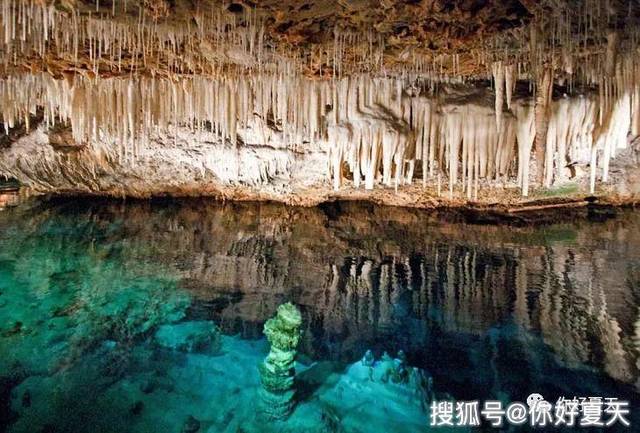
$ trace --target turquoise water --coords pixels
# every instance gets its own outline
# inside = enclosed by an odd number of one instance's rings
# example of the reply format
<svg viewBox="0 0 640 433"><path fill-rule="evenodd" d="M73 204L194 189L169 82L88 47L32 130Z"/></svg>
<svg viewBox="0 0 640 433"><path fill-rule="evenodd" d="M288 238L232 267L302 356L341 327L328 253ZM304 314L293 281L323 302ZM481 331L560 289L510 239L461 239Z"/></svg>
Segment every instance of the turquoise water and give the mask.
<svg viewBox="0 0 640 433"><path fill-rule="evenodd" d="M591 215L565 223L532 227L473 225L458 217L354 203L304 209L272 204L221 204L198 200L139 202L60 200L34 200L0 211L0 431L17 432L405 432L446 431L429 425L431 400L523 401L534 391L554 402L558 397L589 396L615 397L631 401L631 427L613 426L605 431L638 431L638 378L640 339L640 212L620 211L615 215ZM269 351L261 326L287 300L297 304L303 312L303 335L297 363L298 405L289 420L265 423L254 411L260 382L257 366ZM359 362L368 349L380 361L385 351L393 357L403 350L408 367L420 370L423 383L384 381ZM475 431L498 431L485 424Z"/></svg>

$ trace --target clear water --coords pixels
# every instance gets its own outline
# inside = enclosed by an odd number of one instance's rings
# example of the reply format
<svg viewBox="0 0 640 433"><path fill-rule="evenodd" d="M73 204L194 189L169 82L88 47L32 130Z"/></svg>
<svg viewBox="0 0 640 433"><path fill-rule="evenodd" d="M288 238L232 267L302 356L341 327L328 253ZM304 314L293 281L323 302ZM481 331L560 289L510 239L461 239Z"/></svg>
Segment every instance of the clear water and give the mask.
<svg viewBox="0 0 640 433"><path fill-rule="evenodd" d="M351 369L369 348L378 357L404 350L409 365L421 368L432 378L432 396L439 399L523 401L534 391L554 402L560 395L617 397L631 401L631 427L605 430L639 431L638 378L640 339L640 212L620 211L613 218L585 218L558 224L530 227L475 225L424 212L351 203L304 209L272 204L219 204L203 201L115 202L105 201L59 200L30 202L0 211L0 430L16 432L187 432L189 415L199 420L199 432L420 432L429 431L429 410L422 407L415 393L392 384L356 382ZM299 354L300 401L289 421L272 424L256 421L255 407L259 378L256 366L269 350L261 328L281 302L296 302L304 314L304 335ZM187 350L159 344L158 329L172 331L210 320L222 328L222 349ZM485 425L475 430L497 431Z"/></svg>

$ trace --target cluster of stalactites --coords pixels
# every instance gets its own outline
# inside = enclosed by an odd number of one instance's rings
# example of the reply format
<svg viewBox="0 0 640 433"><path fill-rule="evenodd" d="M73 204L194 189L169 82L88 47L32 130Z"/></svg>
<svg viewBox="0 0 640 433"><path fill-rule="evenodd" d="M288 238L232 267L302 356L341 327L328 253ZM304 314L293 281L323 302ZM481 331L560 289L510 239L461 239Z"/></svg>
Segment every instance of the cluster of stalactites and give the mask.
<svg viewBox="0 0 640 433"><path fill-rule="evenodd" d="M499 130L496 126L495 115L491 109L471 104L457 105L439 103L435 100L421 96L408 96L399 81L377 81L373 80L360 87L358 82L351 82L350 91L343 88L337 99L345 106L338 106L338 112L343 111L329 122L327 129L330 154L330 174L333 180L334 188L338 189L343 183L343 162L347 165L357 189L363 182L366 189L371 189L377 184L397 187L404 184L412 184L416 167L420 161L423 187L431 180L437 182L439 190L446 179L451 195L455 184L459 185L469 198L478 197L479 179L506 180L514 163L517 127L532 133L530 124L528 129L519 123L531 122L524 109L520 120L513 115L506 116ZM528 134L522 134L521 140L531 149Z"/></svg>
<svg viewBox="0 0 640 433"><path fill-rule="evenodd" d="M1 19L0 24L0 65L6 67L19 64L22 58L58 59L59 63L68 68L90 69L95 74L116 74L143 70L151 73L167 75L184 73L217 74L230 65L236 70L261 70L267 63L278 71L291 71L294 66L283 56L278 56L264 45L264 23L253 10L246 9L240 17L221 8L199 9L194 13L193 20L179 26L159 22L146 14L143 7L136 8L138 15L137 20L110 18L112 14L101 9L94 13L81 13L78 9L59 11L51 4L30 0L0 0ZM116 7L127 8L126 0L119 4L114 0L112 4L114 14Z"/></svg>
<svg viewBox="0 0 640 433"><path fill-rule="evenodd" d="M255 125L258 118L263 128L257 132L265 144L274 132L281 136L281 140L292 148L305 142L314 143L319 141L323 133L323 118L334 97L328 82L319 82L279 75L262 75L244 76L233 79L223 78L217 80L201 77L173 80L153 78L130 78L90 79L77 75L69 80L57 80L45 73L14 76L0 81L0 95L1 119L6 132L20 122L29 120L29 114L35 114L39 108L43 109L45 125L50 126L62 121L71 125L75 141L79 143L97 143L110 138L123 155L135 155L138 146L154 133L171 133L173 128L186 127L193 131L205 130L216 132L221 139L236 144L239 129Z"/></svg>
<svg viewBox="0 0 640 433"><path fill-rule="evenodd" d="M533 143L536 133L536 125L544 127L540 141L545 147L539 154L544 154L544 161L538 166L543 168L543 174L537 174L547 188L554 182L566 179L571 167L578 161L589 161L591 173L590 191L594 192L597 167L602 167L602 181L608 181L609 163L616 150L626 148L629 132L632 138L640 135L640 65L635 59L633 53L621 55L612 53L610 44L608 75L599 78L597 96L591 95L587 98L583 96L570 98L565 95L553 102L553 70L547 70L547 78L541 71L536 91L541 94L548 91L548 98L536 98L537 110L512 106L513 94L517 77L516 66L497 62L492 65L492 72L495 89L495 111L497 129L501 128L504 115L505 98L508 111L523 119L527 117L534 125L521 122L520 132L526 135ZM518 178L526 195L528 190L527 181L520 168ZM520 152L523 158L520 165L524 166L530 151Z"/></svg>
<svg viewBox="0 0 640 433"><path fill-rule="evenodd" d="M459 53L428 55L421 51L407 50L398 61L397 67L384 65L385 37L372 27L367 30L353 31L343 29L336 25L333 40L327 44L312 45L306 49L299 50L289 46L267 43L264 16L250 8L243 8L242 14L234 14L220 6L209 8L202 7L193 12L192 20L186 19L183 26L157 20L135 2L111 2L111 8L100 8L98 1L95 13L77 9L58 9L51 3L32 0L0 0L0 66L20 66L22 59L38 59L37 66L54 58L58 67L81 70L88 69L95 74L110 75L142 71L158 75L193 73L215 75L245 71L260 71L296 73L310 70L321 76L330 75L336 77L357 73L387 73L390 67L398 72L428 77L432 83L459 81ZM138 14L137 18L126 18Z"/></svg>
<svg viewBox="0 0 640 433"><path fill-rule="evenodd" d="M514 177L524 196L529 194L531 177L537 178L547 187L575 176L576 166L589 164L591 172L591 193L595 188L597 173L605 183L608 179L609 164L616 151L627 147L628 135L637 136L640 128L640 88L631 80L625 81L626 89L619 87L613 102L596 95L567 96L551 102L545 110L548 125L542 141L546 146L543 161L538 162L544 173L531 173L533 148L536 137L536 102L528 99L514 100L515 70L512 66L496 64L494 70L496 89L495 109L470 103L450 104L420 96L410 96L416 89L407 89L401 81L387 80L358 80L342 81L335 87L337 105L327 125L330 157L329 172L336 190L344 183L345 164L357 189L363 182L366 189L371 189L377 184L396 187L413 182L415 168L421 163L423 185L435 183L439 192L445 179L451 197L458 188L470 199L476 199L481 184L504 183Z"/></svg>
<svg viewBox="0 0 640 433"><path fill-rule="evenodd" d="M99 146L125 160L135 160L141 146L153 134L175 135L176 128L187 128L193 131L212 131L231 146L238 145L239 131L252 129L251 137L263 144L270 144L277 135L278 145L297 151L326 150L328 157L328 173L336 190L343 186L345 167L352 175L354 187L372 189L377 185L398 186L411 183L420 171L422 182L448 188L450 195L459 189L470 199L477 197L479 188L483 185L515 179L526 197L529 192L531 157L536 135L535 106L531 99L514 99L512 75L508 67L496 65L496 95L496 108L464 102L451 103L428 95L428 84L411 84L401 79L372 78L364 75L332 81L297 78L289 75L257 74L215 80L202 77L177 79L133 78L91 79L78 75L68 80L57 80L46 74L26 75L0 80L0 119L7 131L39 110L43 112L45 125L51 126L59 122L70 123L75 142ZM617 150L626 146L628 133L638 134L640 127L640 89L634 84L609 103L595 94L576 97L564 97L549 103L543 174L536 173L546 186L567 179L575 165L591 163L592 190L598 173L607 182L609 162Z"/></svg>
<svg viewBox="0 0 640 433"><path fill-rule="evenodd" d="M528 24L513 31L497 34L480 49L478 57L482 63L486 65L490 76L492 63L499 61L505 64L516 65L520 76L524 79L534 82L543 74L546 67L552 66L556 73L556 80L561 82L571 89L576 85L599 86L604 83L619 80L615 71L617 53L628 53L632 56L637 56L638 41L640 34L636 21L640 15L640 4L633 1L621 1L583 0L578 2L559 0L538 0L527 4L534 16Z"/></svg>
<svg viewBox="0 0 640 433"><path fill-rule="evenodd" d="M119 75L132 72L142 72L167 76L193 73L217 76L223 74L232 75L239 71L298 74L310 70L319 75L339 77L357 72L377 72L385 70L384 59L385 42L383 36L372 28L366 31L350 31L335 27L333 41L328 44L313 45L307 50L297 50L290 46L267 43L264 16L250 8L243 8L242 14L234 14L222 7L198 8L184 26L162 22L149 15L144 7L136 7L136 2L111 2L112 9L97 7L95 13L82 12L78 9L59 10L53 4L34 0L0 0L0 65L9 70L11 66L20 66L23 59L36 59L37 67L54 59L58 69L90 70L94 75ZM449 82L450 78L442 70L448 56L439 56L432 59L413 53L402 68L403 72L430 76L433 82ZM136 19L125 17L138 14Z"/></svg>

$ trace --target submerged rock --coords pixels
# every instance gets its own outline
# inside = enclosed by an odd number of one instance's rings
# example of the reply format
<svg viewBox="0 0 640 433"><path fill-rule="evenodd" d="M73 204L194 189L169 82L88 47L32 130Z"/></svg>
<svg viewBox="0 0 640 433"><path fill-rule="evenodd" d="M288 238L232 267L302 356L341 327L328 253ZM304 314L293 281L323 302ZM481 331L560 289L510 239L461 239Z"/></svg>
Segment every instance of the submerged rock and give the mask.
<svg viewBox="0 0 640 433"><path fill-rule="evenodd" d="M407 383L409 373L407 369L406 362L406 354L401 350L397 353L397 358L393 360L393 364L391 370L391 380L395 383Z"/></svg>
<svg viewBox="0 0 640 433"><path fill-rule="evenodd" d="M186 419L182 429L181 433L193 433L197 432L200 428L201 424L199 420L198 420L194 417L190 415Z"/></svg>
<svg viewBox="0 0 640 433"><path fill-rule="evenodd" d="M155 387L155 383L150 380L145 380L140 384L139 388L142 393L147 394L148 394L154 391Z"/></svg>
<svg viewBox="0 0 640 433"><path fill-rule="evenodd" d="M386 351L377 362L374 358L372 353L369 349L365 354L361 362L353 364L349 369L347 374L351 375L365 381L380 383L392 387L397 387L404 393L408 393L414 397L416 402L419 402L421 407L426 407L426 403L431 399L432 391L432 379L425 371L419 368L409 366L404 351L400 350L396 358L392 358Z"/></svg>
<svg viewBox="0 0 640 433"><path fill-rule="evenodd" d="M193 321L173 324L162 325L157 331L154 339L157 344L163 347L170 349L189 353L209 351L218 352L221 347L221 338L219 329L214 322L208 321Z"/></svg>
<svg viewBox="0 0 640 433"><path fill-rule="evenodd" d="M23 324L21 321L17 321L10 325L8 329L2 332L2 337L9 337L20 333L23 329Z"/></svg>
<svg viewBox="0 0 640 433"><path fill-rule="evenodd" d="M22 398L22 407L24 407L26 408L31 406L31 395L28 389L23 393Z"/></svg>
<svg viewBox="0 0 640 433"><path fill-rule="evenodd" d="M295 372L294 363L301 334L300 327L302 323L301 314L297 307L289 302L280 306L275 317L267 321L264 327L264 332L271 345L270 351L264 362L258 366L263 387L260 391L261 413L269 419L280 420L287 419L295 404L294 398L295 394L294 383Z"/></svg>
<svg viewBox="0 0 640 433"><path fill-rule="evenodd" d="M375 364L375 359L373 354L371 350L367 350L361 361L361 362L363 366L371 367Z"/></svg>
<svg viewBox="0 0 640 433"><path fill-rule="evenodd" d="M377 359L370 350L363 358L345 367L344 364L328 361L318 361L296 376L296 388L301 395L308 390L310 398L299 399L298 405L287 421L287 425L296 425L295 431L331 433L356 431L361 432L416 432L428 430L429 416L429 404L432 400L430 375L425 371L408 364L403 353L399 352L394 358L388 354ZM265 429L258 429L251 432L265 432ZM403 378L396 381L394 377ZM282 430L273 429L278 433Z"/></svg>
<svg viewBox="0 0 640 433"><path fill-rule="evenodd" d="M130 414L134 415L138 415L141 414L144 408L144 403L141 401L137 401L133 404L132 404L129 410Z"/></svg>

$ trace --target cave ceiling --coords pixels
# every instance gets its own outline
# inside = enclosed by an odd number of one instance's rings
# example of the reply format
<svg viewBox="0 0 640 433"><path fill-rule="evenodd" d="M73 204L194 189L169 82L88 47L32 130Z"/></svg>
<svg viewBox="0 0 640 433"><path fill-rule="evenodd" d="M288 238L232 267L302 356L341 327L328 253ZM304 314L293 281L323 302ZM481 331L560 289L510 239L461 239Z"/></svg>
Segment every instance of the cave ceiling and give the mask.
<svg viewBox="0 0 640 433"><path fill-rule="evenodd" d="M412 74L435 77L485 78L491 74L491 65L495 62L516 63L533 78L539 65L548 65L579 80L587 81L606 72L606 53L611 34L615 34L615 45L620 50L634 51L640 6L636 0L552 0L465 0L451 1L437 0L407 1L373 0L331 1L325 0L291 1L222 2L214 0L190 1L147 0L41 1L3 0L2 57L1 75L6 76L23 71L34 72L47 71L59 78L66 74L95 74L105 77L129 74L164 75L212 75L260 72L300 73L310 77L330 77L361 73L382 75L393 74Z"/></svg>

